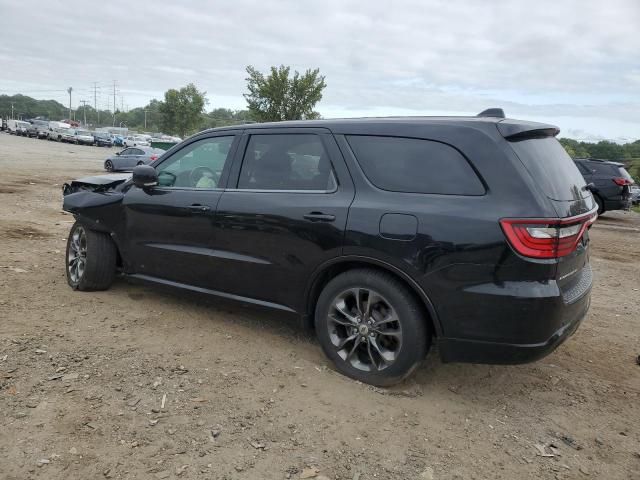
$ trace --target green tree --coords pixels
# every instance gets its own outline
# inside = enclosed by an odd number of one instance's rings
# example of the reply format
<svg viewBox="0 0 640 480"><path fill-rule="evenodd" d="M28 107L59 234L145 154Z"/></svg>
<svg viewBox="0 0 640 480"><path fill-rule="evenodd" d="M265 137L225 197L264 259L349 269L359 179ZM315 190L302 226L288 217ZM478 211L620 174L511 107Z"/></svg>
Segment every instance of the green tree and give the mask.
<svg viewBox="0 0 640 480"><path fill-rule="evenodd" d="M270 74L266 76L250 65L245 69L249 75L246 79L249 93L244 94L251 116L258 121L277 121L319 118L319 114L314 111L314 107L322 98L322 92L326 85L324 76L320 75L319 69L308 70L302 75L296 70L290 79L290 67L282 65L278 67L271 67Z"/></svg>
<svg viewBox="0 0 640 480"><path fill-rule="evenodd" d="M187 134L194 133L201 124L201 117L204 107L207 102L205 96L206 92L200 92L194 84L189 84L179 90L171 89L165 92L164 101L159 107L160 119L160 123L163 131L185 137Z"/></svg>

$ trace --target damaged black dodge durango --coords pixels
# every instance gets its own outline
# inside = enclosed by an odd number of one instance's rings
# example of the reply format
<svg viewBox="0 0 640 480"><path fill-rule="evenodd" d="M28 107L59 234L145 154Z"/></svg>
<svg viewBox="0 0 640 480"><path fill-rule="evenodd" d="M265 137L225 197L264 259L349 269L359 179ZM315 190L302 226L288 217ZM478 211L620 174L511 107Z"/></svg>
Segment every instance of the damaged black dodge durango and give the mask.
<svg viewBox="0 0 640 480"><path fill-rule="evenodd" d="M137 166L132 173L80 179L65 185L64 209L76 217L67 243L66 268L69 286L83 291L108 289L117 275L231 299L298 314L305 324L312 326L324 351L341 373L374 385L390 385L410 375L436 341L444 362L520 363L540 359L574 333L589 308L592 275L588 260L589 228L596 218L596 204L577 168L556 139L557 127L505 118L500 109L492 109L474 117L430 118L385 118L300 121L227 127L204 131L171 148L151 165Z"/></svg>

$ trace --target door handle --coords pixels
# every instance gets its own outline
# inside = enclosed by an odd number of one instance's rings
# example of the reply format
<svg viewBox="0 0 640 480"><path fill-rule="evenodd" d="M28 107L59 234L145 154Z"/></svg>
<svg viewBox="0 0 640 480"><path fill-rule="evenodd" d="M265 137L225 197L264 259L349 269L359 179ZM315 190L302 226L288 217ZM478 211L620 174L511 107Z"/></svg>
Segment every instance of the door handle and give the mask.
<svg viewBox="0 0 640 480"><path fill-rule="evenodd" d="M311 212L308 214L303 215L303 218L312 222L331 222L335 221L335 215L329 214L325 214L321 212Z"/></svg>
<svg viewBox="0 0 640 480"><path fill-rule="evenodd" d="M211 207L204 205L195 204L188 207L191 212L196 214L198 213L203 214L209 212L211 209Z"/></svg>

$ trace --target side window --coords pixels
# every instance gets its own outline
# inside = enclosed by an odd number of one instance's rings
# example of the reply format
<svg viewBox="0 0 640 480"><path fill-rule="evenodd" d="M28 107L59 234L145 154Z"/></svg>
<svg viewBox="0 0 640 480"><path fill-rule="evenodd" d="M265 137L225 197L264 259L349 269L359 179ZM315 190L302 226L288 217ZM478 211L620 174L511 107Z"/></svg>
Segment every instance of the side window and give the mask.
<svg viewBox="0 0 640 480"><path fill-rule="evenodd" d="M120 155L131 155L133 149L131 148L126 148L120 152Z"/></svg>
<svg viewBox="0 0 640 480"><path fill-rule="evenodd" d="M229 155L234 136L223 136L203 139L193 143L175 153L157 166L159 186L170 187L208 189L216 188L220 179Z"/></svg>
<svg viewBox="0 0 640 480"><path fill-rule="evenodd" d="M484 186L467 160L455 149L448 145L433 141L408 138L373 136L353 136L347 136L348 142L365 175L371 183L380 189L399 192L460 195L483 195L485 191Z"/></svg>
<svg viewBox="0 0 640 480"><path fill-rule="evenodd" d="M238 185L238 189L279 190L303 190L332 191L336 189L336 182L329 157L322 144L320 137L314 134L257 134L251 136L244 155Z"/></svg>
<svg viewBox="0 0 640 480"><path fill-rule="evenodd" d="M131 153L133 155L144 155L145 152L142 150L135 148L134 149L130 149L132 150Z"/></svg>

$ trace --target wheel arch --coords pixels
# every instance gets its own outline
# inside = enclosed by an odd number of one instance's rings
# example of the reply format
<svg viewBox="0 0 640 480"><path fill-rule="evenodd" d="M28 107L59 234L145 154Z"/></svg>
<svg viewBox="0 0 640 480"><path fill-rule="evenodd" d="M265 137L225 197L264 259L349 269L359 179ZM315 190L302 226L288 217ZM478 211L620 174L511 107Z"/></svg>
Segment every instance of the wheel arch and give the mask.
<svg viewBox="0 0 640 480"><path fill-rule="evenodd" d="M122 245L119 238L116 233L103 224L96 220L80 213L74 214L75 222L81 225L88 230L90 230L108 235L115 246L116 252L116 263L117 267L124 267L124 258L122 254Z"/></svg>
<svg viewBox="0 0 640 480"><path fill-rule="evenodd" d="M443 335L442 326L434 306L426 292L422 289L418 283L403 271L392 265L374 258L361 256L343 256L326 262L316 269L307 287L305 295L305 303L303 323L306 328L313 329L313 317L318 298L325 285L336 276L351 269L373 268L391 274L409 288L412 293L417 297L424 309L425 317L430 323L432 332L439 337Z"/></svg>

